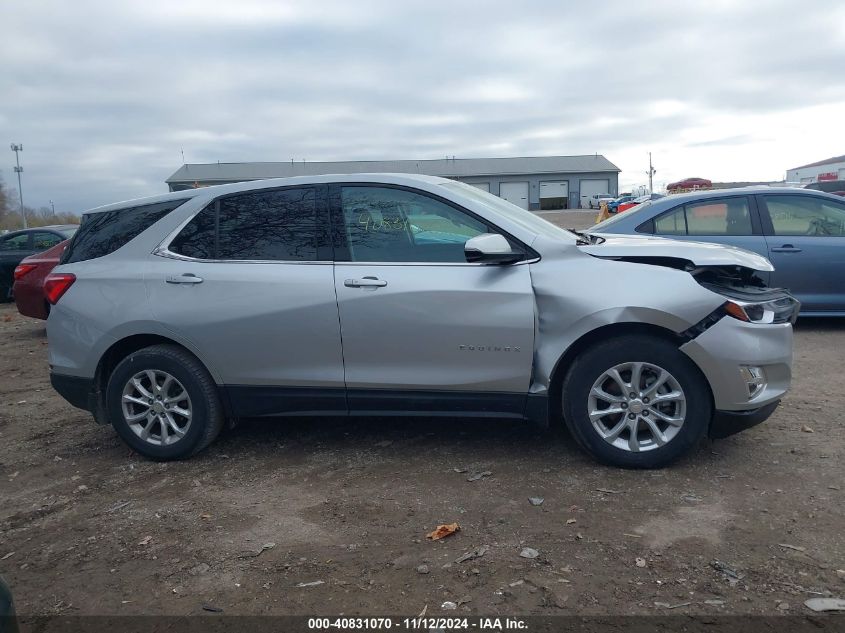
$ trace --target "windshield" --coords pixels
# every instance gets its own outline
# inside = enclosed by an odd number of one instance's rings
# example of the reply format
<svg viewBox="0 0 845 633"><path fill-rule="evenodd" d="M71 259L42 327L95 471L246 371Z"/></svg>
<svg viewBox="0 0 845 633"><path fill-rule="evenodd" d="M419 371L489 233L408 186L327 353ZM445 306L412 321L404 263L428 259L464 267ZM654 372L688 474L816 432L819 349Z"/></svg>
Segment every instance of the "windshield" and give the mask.
<svg viewBox="0 0 845 633"><path fill-rule="evenodd" d="M563 238L570 240L578 240L577 236L572 233L549 222L535 214L519 207L499 197L467 184L454 181L441 184L445 189L450 189L487 207L500 215L504 216L509 220L535 233L558 239Z"/></svg>
<svg viewBox="0 0 845 633"><path fill-rule="evenodd" d="M76 232L78 228L79 227L75 226L70 228L59 229L59 232L65 236L67 238L71 238Z"/></svg>
<svg viewBox="0 0 845 633"><path fill-rule="evenodd" d="M595 225L589 229L589 232L600 230L613 225L624 218L628 218L633 214L638 214L651 205L651 201L645 201L636 206L629 209L623 212L618 213L602 222Z"/></svg>

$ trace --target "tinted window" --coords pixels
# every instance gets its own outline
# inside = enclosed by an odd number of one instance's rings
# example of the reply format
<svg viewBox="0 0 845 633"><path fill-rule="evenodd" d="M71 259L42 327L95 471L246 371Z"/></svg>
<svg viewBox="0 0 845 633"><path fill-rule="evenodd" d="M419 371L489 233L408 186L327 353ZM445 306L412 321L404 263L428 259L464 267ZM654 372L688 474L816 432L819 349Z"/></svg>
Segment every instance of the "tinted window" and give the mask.
<svg viewBox="0 0 845 633"><path fill-rule="evenodd" d="M24 233L19 235L4 237L6 238L0 238L0 250L6 251L17 250L28 250L29 234Z"/></svg>
<svg viewBox="0 0 845 633"><path fill-rule="evenodd" d="M70 263L89 260L107 255L117 250L186 201L180 200L84 215L80 226L63 255L62 263Z"/></svg>
<svg viewBox="0 0 845 633"><path fill-rule="evenodd" d="M33 234L33 248L38 252L49 249L65 239L53 233L45 232L37 232Z"/></svg>
<svg viewBox="0 0 845 633"><path fill-rule="evenodd" d="M215 259L216 255L216 202L213 202L194 217L171 242L168 248L172 252L196 259Z"/></svg>
<svg viewBox="0 0 845 633"><path fill-rule="evenodd" d="M683 206L654 220L654 233L662 235L682 235L686 234L686 223Z"/></svg>
<svg viewBox="0 0 845 633"><path fill-rule="evenodd" d="M289 189L257 192L227 197L213 203L197 215L170 244L170 251L199 259L303 261L317 260L317 215L316 192L313 188Z"/></svg>
<svg viewBox="0 0 845 633"><path fill-rule="evenodd" d="M746 197L715 200L707 200L686 205L654 219L653 233L661 235L752 235L752 226L749 206Z"/></svg>
<svg viewBox="0 0 845 633"><path fill-rule="evenodd" d="M809 196L764 196L775 235L845 236L845 206L835 201Z"/></svg>
<svg viewBox="0 0 845 633"><path fill-rule="evenodd" d="M469 215L433 198L405 190L376 187L343 187L341 195L343 221L352 261L383 262L465 262L464 245L469 238L491 231L487 225Z"/></svg>
<svg viewBox="0 0 845 633"><path fill-rule="evenodd" d="M752 235L751 217L747 199L743 197L729 199L692 203L685 206L687 229L688 235Z"/></svg>

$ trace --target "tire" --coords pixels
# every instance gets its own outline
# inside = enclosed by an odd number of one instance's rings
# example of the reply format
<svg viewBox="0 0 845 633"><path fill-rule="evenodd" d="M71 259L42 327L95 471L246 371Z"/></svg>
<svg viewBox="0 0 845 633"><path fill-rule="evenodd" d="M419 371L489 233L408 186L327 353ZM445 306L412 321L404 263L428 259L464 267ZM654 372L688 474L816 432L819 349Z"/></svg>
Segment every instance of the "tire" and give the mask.
<svg viewBox="0 0 845 633"><path fill-rule="evenodd" d="M632 335L611 339L588 348L577 357L565 375L562 386L562 402L565 423L576 442L589 454L602 463L623 468L660 468L680 458L698 444L706 433L712 416L712 398L709 385L694 363L671 343L658 337L643 335ZM631 387L637 367L640 373L639 388L631 399ZM621 386L627 383L629 394L623 394Z"/></svg>
<svg viewBox="0 0 845 633"><path fill-rule="evenodd" d="M153 460L164 461L186 458L203 450L217 437L223 427L224 415L217 388L209 373L196 357L178 346L162 344L144 348L129 355L118 364L109 378L106 394L106 405L110 421L115 430L132 449ZM158 388L152 388L151 382L154 377ZM165 422L166 417L173 422Z"/></svg>

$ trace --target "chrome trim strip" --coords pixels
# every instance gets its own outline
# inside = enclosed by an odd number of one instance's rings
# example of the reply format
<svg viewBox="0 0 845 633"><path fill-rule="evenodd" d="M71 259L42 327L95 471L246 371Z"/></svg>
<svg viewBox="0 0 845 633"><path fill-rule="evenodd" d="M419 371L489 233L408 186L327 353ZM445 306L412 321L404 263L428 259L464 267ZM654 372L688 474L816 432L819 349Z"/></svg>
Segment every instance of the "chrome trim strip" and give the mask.
<svg viewBox="0 0 845 633"><path fill-rule="evenodd" d="M339 266L405 266L476 267L488 267L492 265L483 263L439 262L355 262L324 260L237 260L215 259L203 259L193 258L170 251L166 248L158 247L151 253L156 256L182 261L201 263L254 264L327 264ZM506 266L516 266L535 263L541 258L535 258L528 260L523 260Z"/></svg>
<svg viewBox="0 0 845 633"><path fill-rule="evenodd" d="M330 260L237 260L215 259L202 259L194 258L170 251L166 248L162 247L157 247L152 253L152 255L182 261L200 263L210 263L247 264L326 264L330 265L334 263Z"/></svg>

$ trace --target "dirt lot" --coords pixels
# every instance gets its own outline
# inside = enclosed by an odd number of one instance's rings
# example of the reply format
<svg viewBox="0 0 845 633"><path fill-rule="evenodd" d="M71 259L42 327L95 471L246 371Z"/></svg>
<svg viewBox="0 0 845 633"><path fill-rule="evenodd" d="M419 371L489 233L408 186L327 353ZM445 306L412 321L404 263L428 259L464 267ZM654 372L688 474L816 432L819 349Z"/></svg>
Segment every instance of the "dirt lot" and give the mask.
<svg viewBox="0 0 845 633"><path fill-rule="evenodd" d="M197 614L209 605L230 614L419 614L427 604L428 615L441 614L444 600L459 603L458 613L491 614L806 613L803 600L818 595L845 596L845 519L843 515L844 391L840 388L845 331L844 321L809 321L796 329L795 389L770 421L738 436L710 444L670 469L654 472L631 472L601 467L584 457L565 435L545 435L516 422L387 419L369 420L317 419L248 422L220 438L210 449L188 462L155 464L132 454L109 428L95 427L89 415L66 404L49 386L44 323L20 317L10 304L0 305L0 571L12 587L22 614ZM437 524L459 522L461 532L438 543L424 538ZM456 558L480 546L490 548L480 557L456 564ZM524 546L538 550L537 559L520 558ZM528 497L544 497L542 505L530 505ZM471 482L471 474L492 473Z"/></svg>

